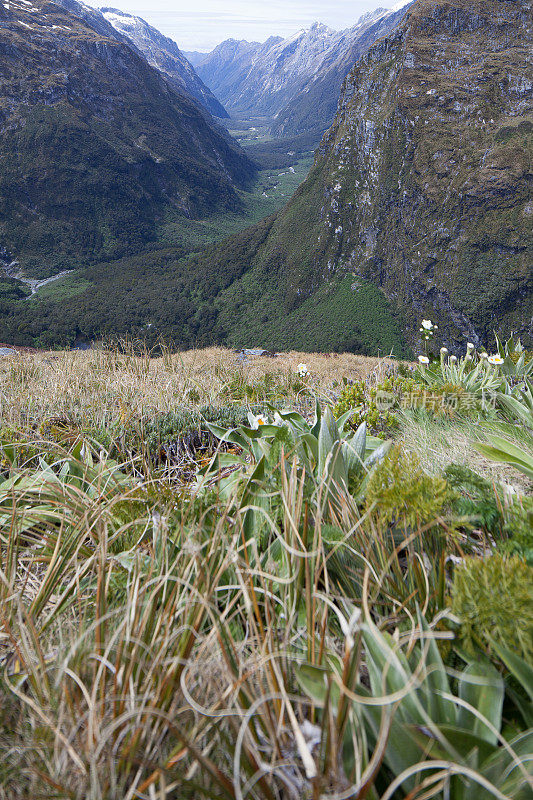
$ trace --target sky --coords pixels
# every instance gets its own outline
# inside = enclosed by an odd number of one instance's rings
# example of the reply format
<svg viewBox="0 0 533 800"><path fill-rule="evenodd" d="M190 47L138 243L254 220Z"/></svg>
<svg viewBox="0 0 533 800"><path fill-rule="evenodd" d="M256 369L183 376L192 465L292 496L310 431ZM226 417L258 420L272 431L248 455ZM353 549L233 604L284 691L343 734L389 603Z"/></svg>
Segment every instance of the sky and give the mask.
<svg viewBox="0 0 533 800"><path fill-rule="evenodd" d="M379 7L392 7L395 0L345 0L191 0L118 0L84 0L94 7L105 5L117 7L121 10L141 17L163 33L175 40L182 50L208 52L223 40L230 38L263 41L274 34L287 37L318 20L335 29L351 27L363 13Z"/></svg>

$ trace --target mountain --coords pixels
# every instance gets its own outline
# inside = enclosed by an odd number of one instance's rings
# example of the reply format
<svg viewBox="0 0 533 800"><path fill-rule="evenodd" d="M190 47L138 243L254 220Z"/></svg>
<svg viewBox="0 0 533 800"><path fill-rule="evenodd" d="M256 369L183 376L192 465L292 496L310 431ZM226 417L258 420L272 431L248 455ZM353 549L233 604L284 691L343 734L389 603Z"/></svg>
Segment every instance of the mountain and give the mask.
<svg viewBox="0 0 533 800"><path fill-rule="evenodd" d="M14 0L0 6L0 249L5 259L17 258L24 269L42 276L95 259L111 259L136 250L153 238L161 215L169 208L185 216L200 215L214 209L239 209L240 201L235 188L245 185L255 170L241 149L189 97L178 93L133 47L94 28L83 19L46 0Z"/></svg>
<svg viewBox="0 0 533 800"><path fill-rule="evenodd" d="M217 297L219 338L237 346L253 341L267 348L321 349L333 340L345 345L349 337L348 323L369 329L383 308L360 303L371 285L382 292L390 304L387 315L404 326L410 342L417 344L419 320L424 316L438 322L442 339L450 347L463 349L466 342L490 342L494 330L519 333L531 347L533 300L533 207L531 179L533 152L533 68L531 48L531 4L529 0L416 0L392 35L377 41L357 63L346 79L334 124L323 139L309 176L283 211L252 233L237 237L199 259L195 269L209 268L218 275L234 275Z"/></svg>
<svg viewBox="0 0 533 800"><path fill-rule="evenodd" d="M213 94L203 83L188 60L173 40L165 36L142 19L113 8L100 8L101 13L114 28L132 41L144 56L150 65L156 68L166 76L171 84L181 93L187 93L200 102L214 116L226 119L229 115Z"/></svg>
<svg viewBox="0 0 533 800"><path fill-rule="evenodd" d="M185 57L189 62L191 64L195 67L201 63L209 54L208 52L190 51L187 52L183 51L182 52Z"/></svg>
<svg viewBox="0 0 533 800"><path fill-rule="evenodd" d="M277 113L271 129L271 134L277 137L296 136L313 132L317 135L317 141L331 125L336 113L338 101L344 80L360 57L379 39L391 33L401 21L411 0L406 3L401 3L389 12L379 9L363 16L354 27L344 33L341 39L327 53L320 68L312 72L303 85Z"/></svg>
<svg viewBox="0 0 533 800"><path fill-rule="evenodd" d="M361 17L353 28L343 31L335 31L318 22L311 27L285 39L273 37L263 43L229 40L222 43L196 66L197 72L230 112L240 116L273 118L282 113L282 121L273 125L277 135L292 135L295 131L290 130L292 116L298 116L299 112L291 112L291 106L303 95L313 97L312 102L305 104L305 113L310 115L307 129L327 130L333 119L342 82L356 59L380 36L388 32L400 21L402 13L379 8ZM309 94L314 84L321 87L320 93ZM300 133L306 127L300 125ZM325 104L322 95L327 97Z"/></svg>

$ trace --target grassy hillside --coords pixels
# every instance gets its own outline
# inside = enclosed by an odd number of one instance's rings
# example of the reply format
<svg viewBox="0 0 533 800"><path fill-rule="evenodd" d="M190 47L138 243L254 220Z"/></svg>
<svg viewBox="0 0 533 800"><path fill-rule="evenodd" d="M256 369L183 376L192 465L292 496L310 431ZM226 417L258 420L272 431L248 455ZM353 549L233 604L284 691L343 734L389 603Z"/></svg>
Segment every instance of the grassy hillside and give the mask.
<svg viewBox="0 0 533 800"><path fill-rule="evenodd" d="M0 762L0 800L55 797L59 800L121 800L152 796L164 800L285 800L366 795L374 800L529 799L532 787L533 541L533 356L511 340L490 357L469 347L456 362L441 351L437 333L428 346L428 364L397 363L348 354L287 353L283 357L242 360L221 347L152 357L136 343L104 344L88 352L17 353L0 359L0 747L8 756Z"/></svg>

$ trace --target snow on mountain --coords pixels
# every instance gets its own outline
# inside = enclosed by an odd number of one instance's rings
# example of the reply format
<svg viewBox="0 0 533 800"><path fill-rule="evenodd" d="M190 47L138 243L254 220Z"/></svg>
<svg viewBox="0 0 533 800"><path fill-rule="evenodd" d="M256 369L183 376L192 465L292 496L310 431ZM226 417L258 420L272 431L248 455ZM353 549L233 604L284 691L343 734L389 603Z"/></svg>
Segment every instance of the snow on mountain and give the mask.
<svg viewBox="0 0 533 800"><path fill-rule="evenodd" d="M185 91L198 101L214 115L220 117L228 117L227 113L221 104L213 94L204 84L195 71L193 67L173 40L165 36L141 18L113 8L100 8L101 14L114 29L132 41L150 64L166 75L169 80L178 90Z"/></svg>
<svg viewBox="0 0 533 800"><path fill-rule="evenodd" d="M344 54L352 42L360 36L364 30L392 12L384 8L379 8L362 16L352 28L342 31L336 31L319 22L315 22L309 29L302 30L285 39L274 37L263 43L229 40L222 42L195 67L199 75L230 112L240 115L274 117L294 97L313 76L332 64Z"/></svg>

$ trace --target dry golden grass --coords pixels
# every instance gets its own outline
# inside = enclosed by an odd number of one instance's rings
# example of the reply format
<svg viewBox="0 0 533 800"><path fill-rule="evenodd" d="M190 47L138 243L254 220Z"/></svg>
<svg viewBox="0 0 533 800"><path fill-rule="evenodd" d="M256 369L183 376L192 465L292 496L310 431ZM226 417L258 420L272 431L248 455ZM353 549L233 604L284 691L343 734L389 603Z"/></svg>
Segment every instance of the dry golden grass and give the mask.
<svg viewBox="0 0 533 800"><path fill-rule="evenodd" d="M252 358L243 363L232 350L215 347L174 354L167 353L158 358L103 348L88 351L20 353L0 360L0 422L11 427L24 427L53 416L67 416L104 425L111 419L170 412L178 406L198 406L228 403L228 387L237 384L254 384L270 376L281 388L288 400L296 400L303 387L308 386L322 396L328 396L335 382L365 378L383 371L390 362L349 354L316 354L291 352L272 358L264 357ZM304 382L298 380L296 372L300 361L308 365L309 375Z"/></svg>

